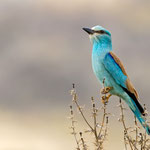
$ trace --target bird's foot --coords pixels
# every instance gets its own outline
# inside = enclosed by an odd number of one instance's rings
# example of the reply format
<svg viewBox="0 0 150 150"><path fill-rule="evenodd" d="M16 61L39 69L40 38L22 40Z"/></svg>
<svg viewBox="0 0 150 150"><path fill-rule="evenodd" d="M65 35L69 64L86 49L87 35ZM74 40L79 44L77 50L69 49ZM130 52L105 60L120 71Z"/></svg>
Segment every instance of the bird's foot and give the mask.
<svg viewBox="0 0 150 150"><path fill-rule="evenodd" d="M103 104L107 104L109 99L111 95L112 94L110 94L102 96L101 100Z"/></svg>
<svg viewBox="0 0 150 150"><path fill-rule="evenodd" d="M105 94L109 93L109 91L113 88L111 87L105 87L101 89L100 92L101 94Z"/></svg>

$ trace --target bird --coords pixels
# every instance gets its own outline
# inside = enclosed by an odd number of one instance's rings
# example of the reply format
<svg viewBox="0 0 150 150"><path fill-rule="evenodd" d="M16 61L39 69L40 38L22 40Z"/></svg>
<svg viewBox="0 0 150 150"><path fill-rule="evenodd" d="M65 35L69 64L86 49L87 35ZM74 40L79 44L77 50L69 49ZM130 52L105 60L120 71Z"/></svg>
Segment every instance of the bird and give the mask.
<svg viewBox="0 0 150 150"><path fill-rule="evenodd" d="M100 82L102 84L104 84L104 89L101 90L101 92L106 94L107 92L107 98L108 100L110 96L114 95L119 97L119 98L124 100L143 127L146 131L149 136L150 134L150 128L146 121L145 116L145 111L139 101L139 97L137 92L130 80L128 75L127 74L122 62L120 60L116 55L116 54L112 52L112 45L111 34L108 30L101 26L97 25L91 28L83 28L83 30L87 32L91 41L93 46L92 51L92 65L93 71L97 78Z"/></svg>

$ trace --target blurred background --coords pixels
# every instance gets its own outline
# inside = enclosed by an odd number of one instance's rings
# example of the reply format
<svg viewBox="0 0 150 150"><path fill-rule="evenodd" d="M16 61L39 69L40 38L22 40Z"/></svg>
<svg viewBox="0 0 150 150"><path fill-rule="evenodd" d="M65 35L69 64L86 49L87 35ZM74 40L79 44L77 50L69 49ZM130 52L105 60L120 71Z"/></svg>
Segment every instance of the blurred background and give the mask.
<svg viewBox="0 0 150 150"><path fill-rule="evenodd" d="M82 31L82 27L92 27L96 25L101 25L108 29L112 34L113 49L123 62L128 73L139 94L142 104L146 103L148 111L150 108L149 94L150 84L150 58L150 16L150 0L128 0L124 1L116 0L58 0L1 0L0 3L0 144L0 150L70 150L75 148L75 142L69 130L70 123L67 117L69 114L69 106L71 103L71 98L69 91L72 87L72 83L76 83L77 91L79 95L81 105L85 105L87 110L90 114L90 97L93 96L99 100L99 95L100 85L93 73L91 65L91 54L92 46L86 33ZM108 106L108 111L116 116L110 118L110 125L108 141L106 144L106 149L116 149L116 143L118 150L123 149L123 138L119 138L123 136L121 124L116 120L119 116L119 108L115 108L118 102L118 98L112 97ZM131 122L132 118L126 116L127 124ZM80 129L85 128L85 124L80 123ZM132 116L130 112L126 114Z"/></svg>

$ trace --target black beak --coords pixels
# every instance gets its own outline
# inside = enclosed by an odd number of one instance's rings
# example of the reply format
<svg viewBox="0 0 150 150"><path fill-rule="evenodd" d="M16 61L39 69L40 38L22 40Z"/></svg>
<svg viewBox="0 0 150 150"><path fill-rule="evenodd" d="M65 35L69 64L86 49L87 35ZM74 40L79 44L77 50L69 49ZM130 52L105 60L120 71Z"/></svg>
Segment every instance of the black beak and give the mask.
<svg viewBox="0 0 150 150"><path fill-rule="evenodd" d="M89 34L93 34L94 32L92 29L88 28L81 28Z"/></svg>

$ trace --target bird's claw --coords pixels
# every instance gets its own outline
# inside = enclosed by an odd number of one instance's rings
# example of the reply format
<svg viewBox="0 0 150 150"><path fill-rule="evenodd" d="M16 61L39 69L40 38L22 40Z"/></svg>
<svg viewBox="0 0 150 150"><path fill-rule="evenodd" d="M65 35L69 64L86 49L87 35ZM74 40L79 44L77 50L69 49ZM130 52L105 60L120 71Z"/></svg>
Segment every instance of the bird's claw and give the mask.
<svg viewBox="0 0 150 150"><path fill-rule="evenodd" d="M113 88L111 87L105 87L100 90L101 94L105 94L109 93L109 91Z"/></svg>
<svg viewBox="0 0 150 150"><path fill-rule="evenodd" d="M112 94L110 94L102 96L101 100L103 104L107 104L109 99L111 95Z"/></svg>

